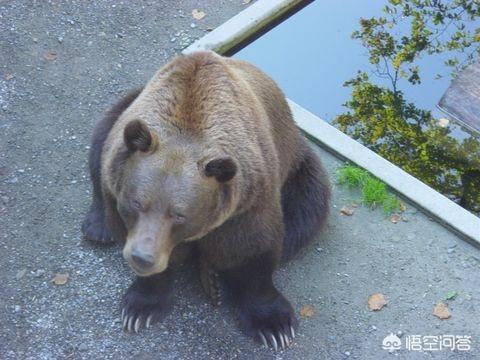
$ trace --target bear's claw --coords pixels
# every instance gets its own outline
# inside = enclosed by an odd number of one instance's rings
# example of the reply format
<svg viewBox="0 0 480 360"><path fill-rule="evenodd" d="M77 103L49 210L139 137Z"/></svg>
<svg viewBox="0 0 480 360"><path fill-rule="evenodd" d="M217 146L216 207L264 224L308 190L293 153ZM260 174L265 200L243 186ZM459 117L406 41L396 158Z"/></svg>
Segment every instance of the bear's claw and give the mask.
<svg viewBox="0 0 480 360"><path fill-rule="evenodd" d="M121 319L123 330L137 333L142 328L148 329L152 324L165 316L171 306L171 299L168 291L162 288L155 288L151 286L147 286L137 283L132 284L125 295L122 302Z"/></svg>
<svg viewBox="0 0 480 360"><path fill-rule="evenodd" d="M153 316L153 314L150 314L147 316L145 321L143 321L143 318L141 314L136 317L133 315L129 316L126 314L126 310L127 309L123 308L121 318L122 326L125 331L130 332L134 331L137 334L141 327L144 325L146 329L150 328Z"/></svg>
<svg viewBox="0 0 480 360"><path fill-rule="evenodd" d="M240 308L239 317L240 325L246 334L251 336L257 341L268 347L272 347L276 351L280 349L285 349L291 345L295 336L295 328L297 324L293 309L286 299L280 293L274 301L265 302L260 299L244 303Z"/></svg>
<svg viewBox="0 0 480 360"><path fill-rule="evenodd" d="M258 331L258 337L264 346L268 348L271 344L275 351L277 351L279 347L278 344L279 341L282 349L284 350L290 346L293 341L295 337L295 333L294 328L290 325L289 334L287 334L288 331L283 332L279 331L276 336L272 333L268 333L269 336L266 336L262 331ZM267 338L271 339L269 346ZM277 340L278 337L278 341Z"/></svg>
<svg viewBox="0 0 480 360"><path fill-rule="evenodd" d="M133 332L138 333L142 327L149 329L154 319L154 313L147 313L147 316L141 313L134 312L133 310L129 311L124 307L122 310L121 321L123 330L129 332Z"/></svg>

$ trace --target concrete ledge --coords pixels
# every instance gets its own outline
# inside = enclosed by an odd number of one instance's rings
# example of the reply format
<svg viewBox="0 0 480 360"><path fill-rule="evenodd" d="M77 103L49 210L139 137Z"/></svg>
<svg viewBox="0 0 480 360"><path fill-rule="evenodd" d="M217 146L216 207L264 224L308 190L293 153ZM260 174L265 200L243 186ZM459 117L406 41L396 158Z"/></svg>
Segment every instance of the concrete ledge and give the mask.
<svg viewBox="0 0 480 360"><path fill-rule="evenodd" d="M187 54L195 51L208 50L212 50L220 54L224 54L236 45L247 39L265 27L271 22L287 13L305 0L259 0L229 20L182 51L182 53Z"/></svg>
<svg viewBox="0 0 480 360"><path fill-rule="evenodd" d="M397 192L408 198L425 210L463 235L475 241L480 246L480 219L422 182L356 141L337 129L292 101L288 100L290 106L297 125L304 131L311 136L324 147L345 159L354 163L365 169L386 183Z"/></svg>
<svg viewBox="0 0 480 360"><path fill-rule="evenodd" d="M385 182L394 190L408 198L440 221L458 232L478 246L480 246L480 219L428 186L391 163L295 103L289 100L290 105L296 122L302 130L312 137L322 146L343 158L360 166ZM223 55L237 45L252 36L302 2L301 0L260 0L255 3L184 50L184 54L202 50L212 50Z"/></svg>

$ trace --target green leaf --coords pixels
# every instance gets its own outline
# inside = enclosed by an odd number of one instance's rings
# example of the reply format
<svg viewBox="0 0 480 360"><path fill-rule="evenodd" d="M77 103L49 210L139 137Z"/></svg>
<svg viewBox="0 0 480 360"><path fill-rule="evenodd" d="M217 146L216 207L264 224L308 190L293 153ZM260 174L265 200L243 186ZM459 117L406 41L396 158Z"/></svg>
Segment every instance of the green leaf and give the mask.
<svg viewBox="0 0 480 360"><path fill-rule="evenodd" d="M444 298L446 300L453 300L458 296L458 292L456 291L451 291L447 293Z"/></svg>

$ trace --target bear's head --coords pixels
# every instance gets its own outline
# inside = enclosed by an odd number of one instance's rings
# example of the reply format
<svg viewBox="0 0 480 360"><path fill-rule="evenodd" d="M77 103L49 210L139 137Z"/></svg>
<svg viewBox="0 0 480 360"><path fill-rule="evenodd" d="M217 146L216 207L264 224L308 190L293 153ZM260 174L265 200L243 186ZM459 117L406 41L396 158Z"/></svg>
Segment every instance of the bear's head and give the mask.
<svg viewBox="0 0 480 360"><path fill-rule="evenodd" d="M234 209L235 195L234 187L237 170L236 160L218 150L207 149L188 136L176 136L159 139L158 133L141 120L132 120L125 126L123 134L124 156L119 163L116 172L116 205L118 213L124 224L127 236L123 251L123 255L133 270L140 276L147 276L164 271L167 267L172 250L180 243L197 240L226 221Z"/></svg>

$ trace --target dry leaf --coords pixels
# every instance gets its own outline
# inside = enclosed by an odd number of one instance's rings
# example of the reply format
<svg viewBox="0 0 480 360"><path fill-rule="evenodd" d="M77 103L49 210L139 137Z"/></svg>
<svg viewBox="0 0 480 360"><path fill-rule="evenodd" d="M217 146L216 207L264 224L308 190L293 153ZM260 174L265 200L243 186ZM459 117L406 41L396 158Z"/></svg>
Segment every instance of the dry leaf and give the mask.
<svg viewBox="0 0 480 360"><path fill-rule="evenodd" d="M448 308L445 303L441 302L438 302L433 311L433 315L434 315L440 319L445 320L445 319L449 319L451 316L451 314Z"/></svg>
<svg viewBox="0 0 480 360"><path fill-rule="evenodd" d="M392 214L391 218L390 216L390 221L395 224L402 220L402 217L398 214Z"/></svg>
<svg viewBox="0 0 480 360"><path fill-rule="evenodd" d="M49 60L47 61L52 61L57 59L57 54L54 52L49 52L51 51L44 53L43 55L44 59Z"/></svg>
<svg viewBox="0 0 480 360"><path fill-rule="evenodd" d="M308 318L313 316L315 312L315 310L313 306L311 305L304 305L300 310L300 316L304 318Z"/></svg>
<svg viewBox="0 0 480 360"><path fill-rule="evenodd" d="M196 20L200 20L204 18L206 14L202 11L200 11L196 9L195 8L192 12L193 19L194 17Z"/></svg>
<svg viewBox="0 0 480 360"><path fill-rule="evenodd" d="M252 0L243 0L243 4L249 4L251 1Z"/></svg>
<svg viewBox="0 0 480 360"><path fill-rule="evenodd" d="M406 209L406 205L402 202L400 202L400 210L403 212L405 212L407 208Z"/></svg>
<svg viewBox="0 0 480 360"><path fill-rule="evenodd" d="M6 74L4 77L6 81L8 81L14 78L14 75L12 74Z"/></svg>
<svg viewBox="0 0 480 360"><path fill-rule="evenodd" d="M52 280L52 282L56 285L62 285L66 284L69 278L69 274L67 273L63 274L59 273L58 272Z"/></svg>
<svg viewBox="0 0 480 360"><path fill-rule="evenodd" d="M344 215L349 216L353 215L354 211L355 210L346 206L343 206L340 211L340 213Z"/></svg>
<svg viewBox="0 0 480 360"><path fill-rule="evenodd" d="M370 310L374 311L378 311L382 309L388 303L384 295L380 293L374 293L369 297L368 302L368 306Z"/></svg>

